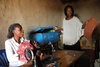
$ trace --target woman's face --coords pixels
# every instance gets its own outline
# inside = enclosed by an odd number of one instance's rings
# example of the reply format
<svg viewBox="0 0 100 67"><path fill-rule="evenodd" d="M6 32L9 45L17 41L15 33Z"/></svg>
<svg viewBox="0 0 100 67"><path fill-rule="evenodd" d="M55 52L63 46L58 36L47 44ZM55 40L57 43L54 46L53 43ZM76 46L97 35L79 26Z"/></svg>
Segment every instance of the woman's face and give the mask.
<svg viewBox="0 0 100 67"><path fill-rule="evenodd" d="M66 13L67 11L67 16L70 17L72 16L72 12L71 8L67 8Z"/></svg>
<svg viewBox="0 0 100 67"><path fill-rule="evenodd" d="M20 37L23 37L24 35L24 31L20 26L16 26L18 27L15 27L14 32L13 30L14 36Z"/></svg>

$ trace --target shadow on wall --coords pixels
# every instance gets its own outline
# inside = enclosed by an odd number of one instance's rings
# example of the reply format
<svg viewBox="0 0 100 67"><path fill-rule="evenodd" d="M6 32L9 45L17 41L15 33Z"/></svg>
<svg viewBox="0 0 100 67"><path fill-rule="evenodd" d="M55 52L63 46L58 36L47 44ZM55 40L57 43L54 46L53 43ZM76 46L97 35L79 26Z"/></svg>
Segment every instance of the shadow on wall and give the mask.
<svg viewBox="0 0 100 67"><path fill-rule="evenodd" d="M4 48L4 41L5 43L8 27L13 23L20 23L22 25L25 32L25 36L27 39L28 35L28 31L29 32L34 29L41 26L48 26L52 25L57 26L61 25L62 19L62 6L63 4L59 1L61 0L0 0L0 26L1 24L0 29L0 49Z"/></svg>

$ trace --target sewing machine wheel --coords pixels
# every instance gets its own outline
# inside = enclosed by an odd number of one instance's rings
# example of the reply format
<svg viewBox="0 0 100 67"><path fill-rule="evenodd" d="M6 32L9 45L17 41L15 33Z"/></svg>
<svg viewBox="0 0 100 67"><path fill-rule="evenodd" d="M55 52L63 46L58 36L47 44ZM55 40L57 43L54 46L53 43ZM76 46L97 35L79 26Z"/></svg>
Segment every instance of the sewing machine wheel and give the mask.
<svg viewBox="0 0 100 67"><path fill-rule="evenodd" d="M29 61L33 59L34 59L34 54L32 50L33 49L28 48L26 50L25 48L24 54L27 60Z"/></svg>

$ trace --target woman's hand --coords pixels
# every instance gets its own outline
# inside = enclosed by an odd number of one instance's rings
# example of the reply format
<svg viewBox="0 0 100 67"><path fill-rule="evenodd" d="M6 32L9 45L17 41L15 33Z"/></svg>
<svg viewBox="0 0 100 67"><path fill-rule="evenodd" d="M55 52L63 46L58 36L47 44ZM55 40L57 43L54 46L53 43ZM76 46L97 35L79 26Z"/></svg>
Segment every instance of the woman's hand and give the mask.
<svg viewBox="0 0 100 67"><path fill-rule="evenodd" d="M33 65L34 65L32 60L27 63L19 67L33 67Z"/></svg>
<svg viewBox="0 0 100 67"><path fill-rule="evenodd" d="M63 28L55 26L54 29L54 30L58 30L59 31L63 30Z"/></svg>
<svg viewBox="0 0 100 67"><path fill-rule="evenodd" d="M86 23L89 21L87 21L82 25L82 29L84 29L86 25Z"/></svg>
<svg viewBox="0 0 100 67"><path fill-rule="evenodd" d="M36 41L33 42L33 43L36 48L40 48L40 47Z"/></svg>

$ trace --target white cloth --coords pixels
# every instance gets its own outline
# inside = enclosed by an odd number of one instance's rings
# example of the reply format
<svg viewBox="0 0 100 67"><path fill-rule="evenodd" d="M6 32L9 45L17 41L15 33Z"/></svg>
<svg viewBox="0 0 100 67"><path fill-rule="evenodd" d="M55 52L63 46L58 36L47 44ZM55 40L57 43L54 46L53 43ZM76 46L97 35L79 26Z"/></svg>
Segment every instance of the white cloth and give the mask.
<svg viewBox="0 0 100 67"><path fill-rule="evenodd" d="M27 62L21 61L20 62L19 57L17 52L19 44L19 43L16 42L14 38L13 38L6 40L5 43L6 54L9 62L9 66L12 67L17 67L27 63ZM25 41L27 39L21 38L21 42Z"/></svg>
<svg viewBox="0 0 100 67"><path fill-rule="evenodd" d="M73 19L67 20L64 18L63 23L63 32L62 30L63 34L63 44L68 45L74 45L80 38L83 34L82 28L82 24L78 18L74 16L71 18Z"/></svg>

